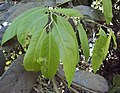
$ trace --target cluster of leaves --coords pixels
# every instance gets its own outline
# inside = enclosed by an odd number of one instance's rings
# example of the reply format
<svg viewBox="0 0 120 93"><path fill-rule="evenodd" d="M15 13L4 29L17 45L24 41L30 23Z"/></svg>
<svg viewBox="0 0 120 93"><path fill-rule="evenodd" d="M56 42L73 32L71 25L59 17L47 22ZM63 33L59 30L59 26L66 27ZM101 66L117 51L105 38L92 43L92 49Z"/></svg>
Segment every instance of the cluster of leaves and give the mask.
<svg viewBox="0 0 120 93"><path fill-rule="evenodd" d="M18 40L21 45L24 46L29 42L29 37L31 37L29 46L24 58L24 66L26 70L31 71L40 71L40 69L42 73L45 77L52 78L55 74L59 65L61 59L64 65L64 69L66 77L69 83L69 85L72 81L72 77L73 77L77 62L78 63L79 62L78 47L76 36L72 27L68 21L67 18L59 16L59 14L55 13L55 12L59 11L60 13L65 12L65 15L73 16L75 14L76 17L81 17L80 13L79 12L72 9L53 9L39 7L38 7L31 9L18 17L13 21L12 25L9 26L4 35L2 40L2 44L16 35L17 35ZM73 11L73 13L70 12Z"/></svg>
<svg viewBox="0 0 120 93"><path fill-rule="evenodd" d="M15 19L5 32L5 33L2 40L2 44L3 44L10 39L17 35L17 38L19 42L22 46L27 46L25 45L29 44L27 51L24 58L24 66L26 70L31 71L40 71L40 69L42 73L45 77L50 78L54 77L58 68L60 62L62 62L64 66L64 70L66 78L68 82L68 85L70 85L72 81L76 67L76 66L79 61L79 51L78 44L75 32L72 27L68 20L70 18L76 17L77 26L77 30L78 30L81 43L81 45L86 61L87 61L89 57L89 48L88 39L85 31L82 24L79 21L80 18L84 18L84 16L80 14L77 10L71 9L64 9L54 8L56 9L50 8L41 7L37 7L32 9L31 9L22 14ZM112 37L114 41L116 47L115 37L113 31L110 30L108 37L107 34L100 28L98 35L99 36L95 43L95 46L93 51L92 60L92 66L95 73L99 68L102 62L105 58L107 54L110 42ZM105 10L105 15L107 23L109 23L112 17L111 16L109 17L107 13L109 12ZM104 0L102 0L106 2L108 1ZM105 6L104 3L103 6Z"/></svg>

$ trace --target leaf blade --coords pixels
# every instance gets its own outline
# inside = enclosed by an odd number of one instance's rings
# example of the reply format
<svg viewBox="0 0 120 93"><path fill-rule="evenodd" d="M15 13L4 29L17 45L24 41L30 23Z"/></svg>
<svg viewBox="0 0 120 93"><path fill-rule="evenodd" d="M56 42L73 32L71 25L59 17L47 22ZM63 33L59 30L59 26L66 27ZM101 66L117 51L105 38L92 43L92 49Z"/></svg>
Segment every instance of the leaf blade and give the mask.
<svg viewBox="0 0 120 93"><path fill-rule="evenodd" d="M53 75L55 75L59 65L59 49L57 44L54 38L55 37L53 37L51 32L50 31L48 35L43 42L41 50L41 58L45 59L46 63L45 61L41 67L41 70L43 75L48 78L51 78L55 76Z"/></svg>
<svg viewBox="0 0 120 93"><path fill-rule="evenodd" d="M114 49L117 49L116 37L117 36L115 36L113 31L111 31L111 35L114 43Z"/></svg>
<svg viewBox="0 0 120 93"><path fill-rule="evenodd" d="M57 9L52 10L55 12L61 13L67 16L68 16L72 17L70 16L78 17L83 17L82 13L81 15L79 11L78 13L78 11L74 9L69 9L63 8L61 9L59 8Z"/></svg>
<svg viewBox="0 0 120 93"><path fill-rule="evenodd" d="M33 8L25 12L19 16L15 18L11 24L6 30L3 36L2 40L2 44L3 44L10 39L14 37L17 33L17 27L21 19L33 13L35 13L33 12L39 9L41 9L41 7L35 7L37 8Z"/></svg>
<svg viewBox="0 0 120 93"><path fill-rule="evenodd" d="M100 28L99 35L100 35L96 41L95 44L93 51L92 58L92 67L95 74L96 72L100 67L102 63L103 59L104 61L105 55L105 49L107 38L107 36L105 32L101 29Z"/></svg>
<svg viewBox="0 0 120 93"><path fill-rule="evenodd" d="M60 55L60 59L63 63L64 67L63 65L64 69L66 78L68 82L68 85L70 85L72 81L73 75L74 77L74 72L76 68L76 64L78 63L79 59L78 51L78 47L76 37L72 27L71 26L66 19L59 16L57 16L57 22L54 21L53 34L56 39L57 42L59 46Z"/></svg>
<svg viewBox="0 0 120 93"><path fill-rule="evenodd" d="M29 71L39 71L41 68L41 63L40 65L41 61L40 53L41 49L40 51L42 43L46 36L47 35L44 29L40 29L40 31L36 31L33 35L31 39L31 41L27 51L25 55L23 64L26 70Z"/></svg>
<svg viewBox="0 0 120 93"><path fill-rule="evenodd" d="M34 28L36 27L33 26L41 26L42 29L47 23L48 17L49 16L45 14L45 13L47 9L46 8L42 8L44 9L38 10L34 13L22 19L21 20L21 21L18 26L17 32L17 36L18 40L21 45L25 45L26 41L26 39L28 32L31 32L31 28L33 33L36 32L32 30L38 30Z"/></svg>
<svg viewBox="0 0 120 93"><path fill-rule="evenodd" d="M81 45L83 52L85 56L86 62L88 59L90 54L89 49L89 47L87 35L82 25L83 24L78 23L78 27L80 42L81 40Z"/></svg>
<svg viewBox="0 0 120 93"><path fill-rule="evenodd" d="M111 21L113 16L112 11L112 4L111 0L102 0L103 4L103 7L105 19L108 25Z"/></svg>
<svg viewBox="0 0 120 93"><path fill-rule="evenodd" d="M110 31L109 35L106 42L105 48L104 59L105 59L108 53L110 43L111 39L112 32Z"/></svg>

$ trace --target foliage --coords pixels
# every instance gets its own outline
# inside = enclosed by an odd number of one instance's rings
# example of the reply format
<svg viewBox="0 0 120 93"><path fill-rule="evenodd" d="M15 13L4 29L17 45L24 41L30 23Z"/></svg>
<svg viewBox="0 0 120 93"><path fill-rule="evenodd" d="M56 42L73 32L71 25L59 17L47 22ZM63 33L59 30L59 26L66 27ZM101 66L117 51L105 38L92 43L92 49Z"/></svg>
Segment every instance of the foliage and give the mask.
<svg viewBox="0 0 120 93"><path fill-rule="evenodd" d="M107 35L103 30L101 27L100 30L98 34L99 36L95 43L94 50L93 48L92 62L92 67L94 72L96 72L98 69L98 67L99 69L104 59L106 58L108 51L111 39L111 34L112 35L114 35L113 32L114 31L110 31L108 38ZM114 40L115 38L115 36L112 36L113 38Z"/></svg>
<svg viewBox="0 0 120 93"><path fill-rule="evenodd" d="M112 4L111 0L102 0L103 4L104 15L107 23L108 25L111 21L113 16L112 13Z"/></svg>
<svg viewBox="0 0 120 93"><path fill-rule="evenodd" d="M18 40L21 45L25 46L29 44L27 51L24 58L24 66L27 71L40 71L40 69L42 73L45 77L50 78L54 77L58 68L60 62L62 62L64 66L64 70L65 74L69 86L72 82L72 78L73 78L77 63L79 62L79 48L75 32L73 29L72 25L70 24L68 20L69 18L73 19L78 22L77 23L77 30L79 33L79 35L81 43L81 47L83 51L86 61L88 60L89 56L89 47L88 40L86 32L83 27L79 20L84 18L85 17L76 10L72 9L62 9L56 8L54 9L50 7L51 8L40 7L36 7L25 12L16 18L8 28L5 33L2 40L2 45L10 39L17 35ZM99 68L106 56L109 48L110 42L112 37L115 44L115 49L116 47L116 39L114 35L113 31L110 30L108 37L101 27L101 29L98 34L98 39L96 40L95 45L93 52L92 59L92 63L93 71L96 72ZM112 16L109 17L107 13L104 13L107 22L108 24L111 20ZM103 1L103 5L105 8L104 3L108 1L104 2ZM107 11L104 7L105 12Z"/></svg>
<svg viewBox="0 0 120 93"><path fill-rule="evenodd" d="M89 51L88 39L87 38L86 32L85 32L83 27L82 24L78 23L78 27L79 35L81 43L81 44L83 51L83 52L85 56L86 62L88 59L90 54Z"/></svg>

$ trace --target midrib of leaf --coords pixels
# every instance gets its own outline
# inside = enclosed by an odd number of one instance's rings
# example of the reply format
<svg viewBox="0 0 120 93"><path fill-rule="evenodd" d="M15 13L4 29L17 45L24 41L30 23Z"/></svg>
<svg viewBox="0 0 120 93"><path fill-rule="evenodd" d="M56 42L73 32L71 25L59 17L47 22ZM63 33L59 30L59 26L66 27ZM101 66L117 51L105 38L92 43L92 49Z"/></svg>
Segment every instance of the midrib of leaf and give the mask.
<svg viewBox="0 0 120 93"><path fill-rule="evenodd" d="M66 28L68 27L64 25L63 21L60 20L58 16L59 21L63 24L64 28L68 29ZM73 34L72 36L71 34L72 38L74 38ZM75 49L76 50L77 50L76 46ZM69 60L69 56L67 56L68 58ZM69 62L67 63L70 63L70 59ZM68 51L67 54L69 54ZM71 33L73 32L68 32ZM75 40L74 42L76 42ZM70 29L70 28L69 27L69 29ZM64 44L64 46L65 46L65 45ZM66 49L66 51L67 51L67 50Z"/></svg>
<svg viewBox="0 0 120 93"><path fill-rule="evenodd" d="M35 63L34 59L35 61L36 59L35 58L35 54L37 54L37 51L39 43L45 31L43 30L45 29L43 29L39 36L39 38L37 42L37 44L33 53L33 62ZM39 32L40 32L40 31L39 30Z"/></svg>
<svg viewBox="0 0 120 93"><path fill-rule="evenodd" d="M60 31L56 23L55 24L55 25L59 34L59 36L61 39L62 44L66 54L67 59L66 57L67 61L68 60L67 64L70 65L70 60L68 59L70 59L68 55L69 53L67 51L66 47L64 43L64 41L60 33ZM65 76L67 74L65 71ZM61 60L62 60L62 59L61 58ZM64 62L63 63L64 65ZM68 68L67 67L67 69L68 69Z"/></svg>
<svg viewBox="0 0 120 93"><path fill-rule="evenodd" d="M63 47L67 56L67 58L69 62L68 63L70 62L68 55L69 54L66 49L65 46L66 47L64 43L64 41L60 33L60 31L56 23L54 22L58 32L61 39L62 44L64 47Z"/></svg>
<svg viewBox="0 0 120 93"><path fill-rule="evenodd" d="M51 61L50 61L51 60L51 57L50 56L51 56L51 33L49 32L49 61L48 61L48 68L50 66L50 63ZM47 71L48 72L48 71ZM48 74L48 73L47 74Z"/></svg>
<svg viewBox="0 0 120 93"><path fill-rule="evenodd" d="M77 63L79 59L78 58L77 43L76 39L74 35L74 31L72 32L70 25L65 18L64 18L57 16L58 21L54 21L56 22L55 25L57 30L54 30L58 32L57 33L59 37L58 37L62 45L61 44L62 48L62 49L65 53L64 52L65 55L61 57L64 59L60 59L63 61L64 69L67 81L68 81L68 83L69 87L72 81L72 78L74 74L75 68L76 63L77 65L76 61ZM73 39L73 42L75 42L72 47L72 50L69 50L67 49L69 48L68 45L69 44L65 45L66 41L65 43L66 40L62 40L64 39L64 35L62 38L62 34L60 34L65 31L66 33L63 33L67 35L68 34L70 37L72 41ZM72 59L74 62L71 61L71 56L69 56L74 54L68 53L73 51L75 54L75 58ZM65 29L61 29L62 31L62 32L60 31L59 26L61 26ZM69 70L73 65L73 69L72 67L71 72ZM69 28L70 29L67 28L68 26ZM66 42L68 43L70 42ZM74 52L73 50L74 48ZM60 24L62 25L59 25Z"/></svg>
<svg viewBox="0 0 120 93"><path fill-rule="evenodd" d="M69 32L73 39L73 38L76 45L74 47L76 51L78 51L78 43L77 43L76 35L75 35L73 28L72 28L71 24L69 22L67 24L63 26L68 30L67 26L68 24L71 26L71 28L68 29L71 29L71 31L68 32ZM79 62L79 54L78 53L76 53L77 59L78 59L77 62ZM61 21L63 24L64 20L63 21ZM73 30L73 31L72 30Z"/></svg>

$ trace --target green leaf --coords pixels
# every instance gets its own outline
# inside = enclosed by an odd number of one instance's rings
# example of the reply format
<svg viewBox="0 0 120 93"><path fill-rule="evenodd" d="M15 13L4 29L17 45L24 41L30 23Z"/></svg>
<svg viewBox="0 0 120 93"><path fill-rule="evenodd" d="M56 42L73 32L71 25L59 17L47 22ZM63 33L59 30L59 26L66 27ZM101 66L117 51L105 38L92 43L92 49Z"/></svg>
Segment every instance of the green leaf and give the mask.
<svg viewBox="0 0 120 93"><path fill-rule="evenodd" d="M43 10L41 9L45 9L45 7L34 7L36 8L32 8L24 12L13 20L13 22L20 22L22 18L24 18L36 12L37 10L37 12Z"/></svg>
<svg viewBox="0 0 120 93"><path fill-rule="evenodd" d="M18 33L16 32L17 26L14 25L16 24L13 24L8 27L3 35L2 40L2 45L10 39L11 39Z"/></svg>
<svg viewBox="0 0 120 93"><path fill-rule="evenodd" d="M40 53L42 44L44 40L47 35L46 31L44 29L40 28L38 32L37 30L33 35L31 39L30 44L24 58L24 63L23 63L26 70L29 71L39 71L41 68L41 60Z"/></svg>
<svg viewBox="0 0 120 93"><path fill-rule="evenodd" d="M18 24L17 35L18 40L21 45L25 45L26 43L26 37L29 31L30 32L31 32L32 35L36 30L40 30L35 28L38 28L38 26L42 28L47 24L48 17L49 16L44 13L48 10L45 8L42 9L34 11L34 13L32 13L32 14L21 19L21 22Z"/></svg>
<svg viewBox="0 0 120 93"><path fill-rule="evenodd" d="M73 78L76 67L76 65L79 61L79 57L78 52L79 54L78 47L78 46L75 34L73 29L69 22L66 19L59 16L57 16L57 21L58 22L54 21L53 30L53 36L55 37L56 41L57 42L59 46L60 56L60 60L63 62L65 75L68 82L68 84L69 86L72 82L72 78Z"/></svg>
<svg viewBox="0 0 120 93"><path fill-rule="evenodd" d="M81 43L81 45L83 52L85 56L86 62L88 59L90 54L89 49L88 39L86 33L86 32L83 27L82 24L78 23L78 27L79 35Z"/></svg>
<svg viewBox="0 0 120 93"><path fill-rule="evenodd" d="M111 39L111 35L112 33L111 30L107 39L105 48L104 59L105 59L108 53L110 43Z"/></svg>
<svg viewBox="0 0 120 93"><path fill-rule="evenodd" d="M106 47L107 35L106 34L101 28L98 35L100 35L96 41L95 44L93 51L92 58L92 66L94 73L99 69L101 65L103 60L104 60L105 56L105 51L106 53L105 48Z"/></svg>
<svg viewBox="0 0 120 93"><path fill-rule="evenodd" d="M7 29L4 34L2 40L2 44L3 44L10 39L14 37L17 33L18 24L19 24L21 19L30 15L33 13L35 13L33 12L42 8L40 7L35 7L37 8L33 8L25 12L16 18L15 18L11 24Z"/></svg>
<svg viewBox="0 0 120 93"><path fill-rule="evenodd" d="M111 0L102 0L103 4L103 8L105 19L108 25L111 21L113 16L112 13L112 4Z"/></svg>
<svg viewBox="0 0 120 93"><path fill-rule="evenodd" d="M59 65L59 49L54 37L53 37L51 32L50 31L47 37L46 37L42 44L41 53L41 58L46 59L44 60L46 61L42 62L41 69L42 73L45 77L50 78L54 77L54 75L55 75Z"/></svg>
<svg viewBox="0 0 120 93"><path fill-rule="evenodd" d="M73 16L74 17L83 17L83 15L79 13L80 12L74 9L71 9L67 8L69 9L64 8L60 9L60 8L52 10L55 12L61 13L67 16L71 16L69 17Z"/></svg>
<svg viewBox="0 0 120 93"><path fill-rule="evenodd" d="M111 31L111 35L114 43L114 49L117 49L116 37L117 36L115 36L113 31Z"/></svg>

